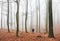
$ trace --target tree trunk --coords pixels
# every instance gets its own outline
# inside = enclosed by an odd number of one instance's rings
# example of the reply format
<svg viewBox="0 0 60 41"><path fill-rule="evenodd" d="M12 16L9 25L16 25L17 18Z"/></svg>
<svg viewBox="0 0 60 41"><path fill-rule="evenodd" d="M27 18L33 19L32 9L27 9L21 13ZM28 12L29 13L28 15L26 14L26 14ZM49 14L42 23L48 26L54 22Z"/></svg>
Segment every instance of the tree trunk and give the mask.
<svg viewBox="0 0 60 41"><path fill-rule="evenodd" d="M46 33L48 33L48 13L46 13Z"/></svg>
<svg viewBox="0 0 60 41"><path fill-rule="evenodd" d="M39 34L40 32L40 0L38 0L39 6Z"/></svg>
<svg viewBox="0 0 60 41"><path fill-rule="evenodd" d="M2 28L2 17L3 5L3 0L2 0L1 11L1 30Z"/></svg>
<svg viewBox="0 0 60 41"><path fill-rule="evenodd" d="M16 35L18 38L19 26L19 2L21 1L16 0L17 4L17 8L16 19L17 26Z"/></svg>
<svg viewBox="0 0 60 41"><path fill-rule="evenodd" d="M27 23L28 11L28 0L26 0L26 12L25 23L25 32L27 32Z"/></svg>
<svg viewBox="0 0 60 41"><path fill-rule="evenodd" d="M8 11L7 18L7 22L8 32L10 32L9 27L9 0L7 0L8 4Z"/></svg>
<svg viewBox="0 0 60 41"><path fill-rule="evenodd" d="M36 32L38 32L38 4L37 6L38 0L36 0Z"/></svg>
<svg viewBox="0 0 60 41"><path fill-rule="evenodd" d="M30 28L30 32L32 32L32 24L33 26L32 21L32 10L31 13L31 19Z"/></svg>
<svg viewBox="0 0 60 41"><path fill-rule="evenodd" d="M12 2L11 5L11 31L12 29L12 24L13 26L12 17Z"/></svg>
<svg viewBox="0 0 60 41"><path fill-rule="evenodd" d="M49 1L50 0L47 0L46 5L46 32L44 33L49 33L49 3L48 5Z"/></svg>
<svg viewBox="0 0 60 41"><path fill-rule="evenodd" d="M36 7L36 32L38 32L38 7Z"/></svg>
<svg viewBox="0 0 60 41"><path fill-rule="evenodd" d="M23 16L24 18L24 13L22 13L22 33L23 31L23 26L24 28L23 22L24 24L24 20Z"/></svg>
<svg viewBox="0 0 60 41"><path fill-rule="evenodd" d="M52 9L52 0L49 0L49 37L52 38L54 37L53 28L53 20Z"/></svg>

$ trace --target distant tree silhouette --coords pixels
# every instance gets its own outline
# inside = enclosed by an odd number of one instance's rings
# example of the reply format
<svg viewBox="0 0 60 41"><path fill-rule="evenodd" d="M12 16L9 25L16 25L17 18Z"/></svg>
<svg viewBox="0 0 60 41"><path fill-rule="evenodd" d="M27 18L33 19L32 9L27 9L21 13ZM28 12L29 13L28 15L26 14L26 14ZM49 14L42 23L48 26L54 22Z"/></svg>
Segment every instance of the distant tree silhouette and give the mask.
<svg viewBox="0 0 60 41"><path fill-rule="evenodd" d="M3 8L3 0L2 0L1 11L1 30L2 28L2 16L3 12L2 14Z"/></svg>
<svg viewBox="0 0 60 41"><path fill-rule="evenodd" d="M40 0L38 0L39 6L39 34L40 32Z"/></svg>
<svg viewBox="0 0 60 41"><path fill-rule="evenodd" d="M53 20L52 9L52 0L49 0L49 37L52 38L54 37L53 28Z"/></svg>
<svg viewBox="0 0 60 41"><path fill-rule="evenodd" d="M17 9L16 18L17 27L16 31L16 35L18 38L19 26L19 4L20 0L16 0L17 5Z"/></svg>
<svg viewBox="0 0 60 41"><path fill-rule="evenodd" d="M49 7L48 9L49 4L48 3L50 2L47 2L46 7L46 33L50 32L48 31L49 25ZM48 0L48 1L49 1L50 0Z"/></svg>
<svg viewBox="0 0 60 41"><path fill-rule="evenodd" d="M31 13L31 17L30 28L30 32L32 32L32 28L33 24L32 25L33 13L31 3L30 1Z"/></svg>
<svg viewBox="0 0 60 41"><path fill-rule="evenodd" d="M37 4L38 0L36 0L36 32L38 32L38 5Z"/></svg>
<svg viewBox="0 0 60 41"><path fill-rule="evenodd" d="M46 33L48 33L48 13L46 13Z"/></svg>
<svg viewBox="0 0 60 41"><path fill-rule="evenodd" d="M28 0L26 0L26 12L25 23L25 32L27 32L27 23L28 11Z"/></svg>
<svg viewBox="0 0 60 41"><path fill-rule="evenodd" d="M32 21L32 14L33 14L31 10L31 19L30 28L30 32L32 32L32 24L33 26Z"/></svg>
<svg viewBox="0 0 60 41"><path fill-rule="evenodd" d="M7 18L7 22L8 32L10 32L9 27L9 0L7 0L8 4L8 11Z"/></svg>

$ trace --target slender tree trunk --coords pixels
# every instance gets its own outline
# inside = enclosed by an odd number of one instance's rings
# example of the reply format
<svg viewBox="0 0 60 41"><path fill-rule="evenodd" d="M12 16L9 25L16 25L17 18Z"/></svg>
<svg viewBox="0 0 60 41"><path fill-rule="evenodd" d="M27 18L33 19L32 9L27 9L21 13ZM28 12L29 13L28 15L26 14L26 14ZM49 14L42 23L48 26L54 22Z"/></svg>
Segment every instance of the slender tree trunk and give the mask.
<svg viewBox="0 0 60 41"><path fill-rule="evenodd" d="M31 12L31 21L30 26L31 24L30 31L31 33L32 31L32 10Z"/></svg>
<svg viewBox="0 0 60 41"><path fill-rule="evenodd" d="M17 0L16 1L17 5L17 9L16 18L17 26L16 35L18 38L19 26L19 2L21 1Z"/></svg>
<svg viewBox="0 0 60 41"><path fill-rule="evenodd" d="M2 0L1 11L1 30L2 28L2 17L3 5L3 0Z"/></svg>
<svg viewBox="0 0 60 41"><path fill-rule="evenodd" d="M8 4L8 11L7 18L7 22L8 32L10 32L9 27L9 0L7 0Z"/></svg>
<svg viewBox="0 0 60 41"><path fill-rule="evenodd" d="M23 31L23 14L22 16L22 33Z"/></svg>
<svg viewBox="0 0 60 41"><path fill-rule="evenodd" d="M25 32L27 32L27 23L28 11L28 0L26 0L26 12L25 23Z"/></svg>
<svg viewBox="0 0 60 41"><path fill-rule="evenodd" d="M54 37L53 28L53 19L52 8L52 0L49 0L49 37L52 38Z"/></svg>
<svg viewBox="0 0 60 41"><path fill-rule="evenodd" d="M38 8L37 6L36 13L36 32L38 32Z"/></svg>
<svg viewBox="0 0 60 41"><path fill-rule="evenodd" d="M36 32L38 32L38 6L36 2ZM37 2L38 2L38 1L37 0Z"/></svg>
<svg viewBox="0 0 60 41"><path fill-rule="evenodd" d="M50 3L48 1L50 0L48 0L46 4L46 32L44 33L49 33L48 29L49 27L49 7L48 9L49 5L48 3Z"/></svg>
<svg viewBox="0 0 60 41"><path fill-rule="evenodd" d="M39 34L40 32L40 0L38 0L39 6Z"/></svg>
<svg viewBox="0 0 60 41"><path fill-rule="evenodd" d="M23 31L23 19L24 13L22 13L22 33Z"/></svg>
<svg viewBox="0 0 60 41"><path fill-rule="evenodd" d="M11 31L12 29L12 24L13 26L12 17L12 2L11 5Z"/></svg>
<svg viewBox="0 0 60 41"><path fill-rule="evenodd" d="M48 13L46 13L46 33L48 33Z"/></svg>

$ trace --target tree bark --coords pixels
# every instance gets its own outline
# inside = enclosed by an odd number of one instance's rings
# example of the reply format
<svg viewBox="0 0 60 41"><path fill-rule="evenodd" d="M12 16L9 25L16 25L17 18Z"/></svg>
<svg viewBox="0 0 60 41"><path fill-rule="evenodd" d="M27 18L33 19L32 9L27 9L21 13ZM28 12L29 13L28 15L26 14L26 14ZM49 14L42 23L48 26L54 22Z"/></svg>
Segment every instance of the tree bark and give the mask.
<svg viewBox="0 0 60 41"><path fill-rule="evenodd" d="M7 22L8 32L10 32L9 27L9 0L7 0L8 4L8 11L7 18Z"/></svg>
<svg viewBox="0 0 60 41"><path fill-rule="evenodd" d="M53 19L52 8L52 0L49 0L49 36L50 38L54 38L53 27Z"/></svg>
<svg viewBox="0 0 60 41"><path fill-rule="evenodd" d="M32 24L33 26L32 21L32 10L31 13L31 19L30 28L30 32L32 32Z"/></svg>
<svg viewBox="0 0 60 41"><path fill-rule="evenodd" d="M1 11L1 30L2 28L2 17L3 5L3 0L2 0Z"/></svg>
<svg viewBox="0 0 60 41"><path fill-rule="evenodd" d="M25 32L27 32L27 23L28 11L28 0L26 0L26 12L25 23Z"/></svg>
<svg viewBox="0 0 60 41"><path fill-rule="evenodd" d="M46 13L46 33L48 33L48 13Z"/></svg>
<svg viewBox="0 0 60 41"><path fill-rule="evenodd" d="M38 32L38 4L37 6L38 0L36 0L36 32Z"/></svg>
<svg viewBox="0 0 60 41"><path fill-rule="evenodd" d="M40 0L38 0L39 6L39 34L40 32Z"/></svg>
<svg viewBox="0 0 60 41"><path fill-rule="evenodd" d="M17 8L16 19L17 26L16 35L18 38L19 26L19 2L21 1L17 0L16 0L17 4Z"/></svg>

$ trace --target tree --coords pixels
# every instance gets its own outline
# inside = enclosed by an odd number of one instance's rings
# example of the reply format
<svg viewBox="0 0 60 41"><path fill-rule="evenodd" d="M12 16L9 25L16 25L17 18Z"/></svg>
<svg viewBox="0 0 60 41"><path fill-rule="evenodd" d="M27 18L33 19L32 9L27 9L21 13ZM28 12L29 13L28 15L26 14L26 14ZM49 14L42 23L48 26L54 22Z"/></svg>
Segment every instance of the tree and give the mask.
<svg viewBox="0 0 60 41"><path fill-rule="evenodd" d="M27 32L27 23L28 11L28 0L26 0L26 12L25 23L25 32Z"/></svg>
<svg viewBox="0 0 60 41"><path fill-rule="evenodd" d="M12 17L12 3L11 6L11 31L12 29L12 24L13 26Z"/></svg>
<svg viewBox="0 0 60 41"><path fill-rule="evenodd" d="M1 12L1 30L2 28L2 17L3 5L3 0L2 1Z"/></svg>
<svg viewBox="0 0 60 41"><path fill-rule="evenodd" d="M38 32L38 3L37 5L38 1L37 0L36 7L36 32Z"/></svg>
<svg viewBox="0 0 60 41"><path fill-rule="evenodd" d="M17 6L17 8L16 19L17 26L16 35L18 37L19 25L19 4L20 0L16 0Z"/></svg>
<svg viewBox="0 0 60 41"><path fill-rule="evenodd" d="M31 13L31 20L30 27L31 25L30 30L31 33L32 31L32 24L33 26L32 21L32 10Z"/></svg>
<svg viewBox="0 0 60 41"><path fill-rule="evenodd" d="M53 28L53 20L52 9L52 0L49 0L49 37L52 38L54 37Z"/></svg>
<svg viewBox="0 0 60 41"><path fill-rule="evenodd" d="M48 33L48 13L46 13L46 33Z"/></svg>
<svg viewBox="0 0 60 41"><path fill-rule="evenodd" d="M9 0L7 0L8 4L8 11L7 18L7 22L8 32L10 32L9 27Z"/></svg>
<svg viewBox="0 0 60 41"><path fill-rule="evenodd" d="M40 0L38 0L39 6L39 33L40 31Z"/></svg>
<svg viewBox="0 0 60 41"><path fill-rule="evenodd" d="M48 29L49 27L49 7L48 9L49 3L48 5L49 1L48 3L49 0L47 0L46 5L46 33L49 33Z"/></svg>

